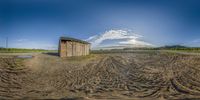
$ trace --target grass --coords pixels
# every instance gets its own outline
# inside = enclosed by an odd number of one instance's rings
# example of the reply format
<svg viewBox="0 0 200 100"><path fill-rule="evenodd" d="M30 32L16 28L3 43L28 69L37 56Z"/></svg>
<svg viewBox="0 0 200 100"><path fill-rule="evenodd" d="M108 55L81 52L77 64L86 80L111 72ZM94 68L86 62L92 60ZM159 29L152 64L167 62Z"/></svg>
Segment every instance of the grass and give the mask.
<svg viewBox="0 0 200 100"><path fill-rule="evenodd" d="M200 50L171 50L174 51L178 51L183 52L196 53L200 53Z"/></svg>
<svg viewBox="0 0 200 100"><path fill-rule="evenodd" d="M179 52L192 53L200 53L200 49L163 49L166 51Z"/></svg>
<svg viewBox="0 0 200 100"><path fill-rule="evenodd" d="M93 50L89 53L94 54L105 54L109 53L107 54L114 53L151 53L152 52L153 53L157 50L141 50L143 49L139 50L128 50L119 49L115 50Z"/></svg>
<svg viewBox="0 0 200 100"><path fill-rule="evenodd" d="M97 57L96 56L95 54L88 54L90 55L82 56L75 56L63 58L66 59L68 61L83 61L93 58Z"/></svg>
<svg viewBox="0 0 200 100"><path fill-rule="evenodd" d="M0 53L34 53L38 52L39 53L52 52L57 52L57 50L51 50L37 49L27 49L13 48L0 48Z"/></svg>

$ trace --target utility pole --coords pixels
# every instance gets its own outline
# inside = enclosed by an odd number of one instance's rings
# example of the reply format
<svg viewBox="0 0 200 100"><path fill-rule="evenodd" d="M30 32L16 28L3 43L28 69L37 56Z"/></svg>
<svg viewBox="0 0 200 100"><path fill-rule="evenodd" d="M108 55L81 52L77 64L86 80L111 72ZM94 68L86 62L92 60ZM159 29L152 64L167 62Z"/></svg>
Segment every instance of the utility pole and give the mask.
<svg viewBox="0 0 200 100"><path fill-rule="evenodd" d="M8 48L8 37L6 37L6 48Z"/></svg>

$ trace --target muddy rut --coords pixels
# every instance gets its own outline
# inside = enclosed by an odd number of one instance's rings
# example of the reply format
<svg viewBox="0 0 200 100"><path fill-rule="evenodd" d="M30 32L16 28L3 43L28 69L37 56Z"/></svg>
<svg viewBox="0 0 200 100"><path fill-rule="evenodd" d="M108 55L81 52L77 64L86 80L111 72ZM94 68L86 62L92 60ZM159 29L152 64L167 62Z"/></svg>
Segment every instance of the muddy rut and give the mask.
<svg viewBox="0 0 200 100"><path fill-rule="evenodd" d="M32 66L37 67L37 70L32 69L18 60L13 58L1 58L0 61L0 98L6 99L11 98L18 98L41 99L49 98L60 99L58 98L68 99L72 98L77 99L148 99L165 99L169 100L186 99L200 99L200 56L175 54L157 53L146 53L142 54L132 53L123 53L121 54L116 54L96 55L101 56L90 60L85 60L76 62L72 62L68 63L66 59L57 58L55 57L50 57L46 55L38 55L37 64L33 64Z"/></svg>

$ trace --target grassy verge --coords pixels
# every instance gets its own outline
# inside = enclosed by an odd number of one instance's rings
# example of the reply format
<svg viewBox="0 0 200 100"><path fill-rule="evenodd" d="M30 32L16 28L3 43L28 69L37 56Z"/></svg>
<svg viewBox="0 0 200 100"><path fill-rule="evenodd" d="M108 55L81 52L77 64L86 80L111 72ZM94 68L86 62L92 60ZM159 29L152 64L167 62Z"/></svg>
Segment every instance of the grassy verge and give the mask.
<svg viewBox="0 0 200 100"><path fill-rule="evenodd" d="M173 51L182 52L195 53L200 53L200 50L170 50Z"/></svg>
<svg viewBox="0 0 200 100"><path fill-rule="evenodd" d="M57 52L57 50L51 50L37 49L26 49L12 48L0 48L0 53L38 53L36 52L40 53L51 52Z"/></svg>
<svg viewBox="0 0 200 100"><path fill-rule="evenodd" d="M117 53L154 53L158 50L126 50L120 49L118 50L93 50L89 53L94 54L104 54Z"/></svg>
<svg viewBox="0 0 200 100"><path fill-rule="evenodd" d="M159 50L162 51L174 52L178 52L189 53L200 53L200 50Z"/></svg>
<svg viewBox="0 0 200 100"><path fill-rule="evenodd" d="M98 56L94 54L90 54L85 56L80 56L66 57L62 59L66 59L68 61L82 61L90 59L97 57Z"/></svg>

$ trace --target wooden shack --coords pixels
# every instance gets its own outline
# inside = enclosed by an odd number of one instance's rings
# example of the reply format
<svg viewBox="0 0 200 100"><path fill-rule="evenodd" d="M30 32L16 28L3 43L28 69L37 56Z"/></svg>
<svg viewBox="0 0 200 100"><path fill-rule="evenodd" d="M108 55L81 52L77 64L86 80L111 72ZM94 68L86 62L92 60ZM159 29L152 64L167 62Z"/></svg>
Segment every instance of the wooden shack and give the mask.
<svg viewBox="0 0 200 100"><path fill-rule="evenodd" d="M88 43L88 42L73 38L69 37L61 37L59 43L59 53L60 57L66 57L77 56L81 56L88 55L90 50L90 43Z"/></svg>

